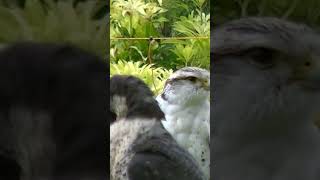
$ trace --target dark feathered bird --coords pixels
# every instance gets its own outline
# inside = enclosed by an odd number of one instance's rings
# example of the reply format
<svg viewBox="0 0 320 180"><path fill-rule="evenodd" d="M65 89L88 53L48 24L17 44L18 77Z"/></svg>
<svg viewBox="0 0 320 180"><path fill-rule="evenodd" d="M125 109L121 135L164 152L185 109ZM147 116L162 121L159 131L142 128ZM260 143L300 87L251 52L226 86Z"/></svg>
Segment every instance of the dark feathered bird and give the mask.
<svg viewBox="0 0 320 180"><path fill-rule="evenodd" d="M106 85L105 76L107 64L97 57L80 49L67 45L36 43L25 42L12 45L1 50L0 55L0 169L0 179L25 180L43 180L86 179L99 180L105 179L107 166L105 157L106 153L105 134L107 128L105 107L106 103Z"/></svg>
<svg viewBox="0 0 320 180"><path fill-rule="evenodd" d="M204 177L196 162L188 152L179 146L169 133L165 130L161 123L164 117L163 113L160 109L151 91L144 82L137 78L132 76L126 76L116 75L111 78L110 87L110 110L117 117L110 125L110 176L111 180L181 180L185 179L192 180L203 180Z"/></svg>
<svg viewBox="0 0 320 180"><path fill-rule="evenodd" d="M159 120L164 119L164 114L161 110L156 100L154 100L152 91L149 88L144 82L137 78L132 76L114 75L110 80L110 98L111 96L110 103L112 112L116 113L118 118L134 118L138 117L142 118L155 118Z"/></svg>
<svg viewBox="0 0 320 180"><path fill-rule="evenodd" d="M245 18L229 22L213 29L211 41L212 45L211 50L213 58L212 73L213 81L213 111L212 115L213 123L212 135L213 145L211 154L214 164L211 170L213 179L235 180L320 180L320 135L312 121L312 115L314 111L319 109L320 81L320 36L306 26L297 24L274 18Z"/></svg>

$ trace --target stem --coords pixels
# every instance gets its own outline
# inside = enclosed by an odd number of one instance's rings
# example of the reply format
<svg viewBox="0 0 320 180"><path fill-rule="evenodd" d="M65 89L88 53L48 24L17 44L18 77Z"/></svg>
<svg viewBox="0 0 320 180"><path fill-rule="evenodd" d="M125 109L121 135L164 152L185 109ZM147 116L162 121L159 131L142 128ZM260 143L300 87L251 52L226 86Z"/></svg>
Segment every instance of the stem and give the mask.
<svg viewBox="0 0 320 180"><path fill-rule="evenodd" d="M258 11L259 11L258 17L259 16L263 16L265 11L266 5L267 0L262 0L262 1L259 5Z"/></svg>
<svg viewBox="0 0 320 180"><path fill-rule="evenodd" d="M151 51L152 41L154 41L150 38L149 42L148 53L149 64L152 64ZM152 76L151 74L152 78L152 82L155 89L155 92L157 92L157 89L155 84L154 77L153 68L151 68L151 70Z"/></svg>
<svg viewBox="0 0 320 180"><path fill-rule="evenodd" d="M132 32L132 16L130 12L129 25L129 33L130 37L133 37L132 34L131 30Z"/></svg>
<svg viewBox="0 0 320 180"><path fill-rule="evenodd" d="M287 10L282 17L282 19L287 19L293 12L297 6L298 2L298 0L294 0L291 5Z"/></svg>
<svg viewBox="0 0 320 180"><path fill-rule="evenodd" d="M130 38L133 37L132 32L132 18L133 18L131 13L128 15L130 16L129 21L129 27L128 32L129 30L129 36ZM130 47L129 50L129 59L132 60L132 55L131 57L132 51L132 50ZM132 45L132 42L130 42L129 45L129 47Z"/></svg>
<svg viewBox="0 0 320 180"><path fill-rule="evenodd" d="M203 24L203 19L202 15L203 11L201 4L199 7L200 13L201 24Z"/></svg>
<svg viewBox="0 0 320 180"><path fill-rule="evenodd" d="M241 10L241 17L246 17L247 15L247 9L249 4L251 0L246 0L242 1L237 1L240 6Z"/></svg>

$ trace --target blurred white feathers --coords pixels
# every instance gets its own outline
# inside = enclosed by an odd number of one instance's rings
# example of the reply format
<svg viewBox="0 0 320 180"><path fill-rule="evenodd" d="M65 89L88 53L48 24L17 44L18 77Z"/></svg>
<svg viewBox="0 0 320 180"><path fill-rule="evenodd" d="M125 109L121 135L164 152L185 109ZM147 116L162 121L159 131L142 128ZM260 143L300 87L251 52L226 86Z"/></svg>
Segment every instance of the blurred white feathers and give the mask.
<svg viewBox="0 0 320 180"><path fill-rule="evenodd" d="M156 98L162 110L165 114L166 120L161 122L166 129L176 140L184 148L195 158L205 175L206 179L210 179L210 106L209 97L210 77L210 73L206 70L194 67L186 67L177 71L169 77L162 93Z"/></svg>

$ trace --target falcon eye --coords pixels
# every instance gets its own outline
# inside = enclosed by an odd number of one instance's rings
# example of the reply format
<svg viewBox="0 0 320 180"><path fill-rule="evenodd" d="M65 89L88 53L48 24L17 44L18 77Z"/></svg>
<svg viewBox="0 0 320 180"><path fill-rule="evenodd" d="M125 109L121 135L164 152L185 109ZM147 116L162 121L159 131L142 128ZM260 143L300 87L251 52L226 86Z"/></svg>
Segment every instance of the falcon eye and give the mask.
<svg viewBox="0 0 320 180"><path fill-rule="evenodd" d="M197 78L195 77L188 77L187 79L191 81L192 82L196 82Z"/></svg>
<svg viewBox="0 0 320 180"><path fill-rule="evenodd" d="M274 65L274 50L269 49L265 48L255 48L248 50L245 54L250 57L251 61L249 62L261 69L268 69L273 67Z"/></svg>

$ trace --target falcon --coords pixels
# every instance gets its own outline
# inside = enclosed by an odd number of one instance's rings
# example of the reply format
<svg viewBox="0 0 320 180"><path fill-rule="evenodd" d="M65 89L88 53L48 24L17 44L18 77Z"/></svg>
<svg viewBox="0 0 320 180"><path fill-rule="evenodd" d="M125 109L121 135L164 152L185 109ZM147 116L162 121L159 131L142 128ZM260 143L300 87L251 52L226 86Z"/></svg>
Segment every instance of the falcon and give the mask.
<svg viewBox="0 0 320 180"><path fill-rule="evenodd" d="M320 37L317 33L307 26L280 19L268 17L250 17L231 21L214 28L212 33L211 46L213 61L212 75L214 83L213 93L215 97L212 110L213 130L213 148L211 152L215 166L211 169L213 173L213 179L236 180L316 180L320 179L320 135L313 122L313 113L319 109L320 98Z"/></svg>
<svg viewBox="0 0 320 180"><path fill-rule="evenodd" d="M195 180L204 180L204 176L202 172L194 159L188 152L178 145L172 137L163 127L161 122L165 117L153 96L152 92L143 81L133 76L117 75L113 75L110 81L110 112L115 114L114 118L110 124L110 176L111 180L178 180L182 179Z"/></svg>
<svg viewBox="0 0 320 180"><path fill-rule="evenodd" d="M165 121L161 121L165 128L175 139L180 145L191 153L204 173L207 179L210 179L210 104L209 100L210 92L210 74L207 70L195 67L184 67L173 73L167 80L162 93L156 97L161 109L165 114Z"/></svg>

